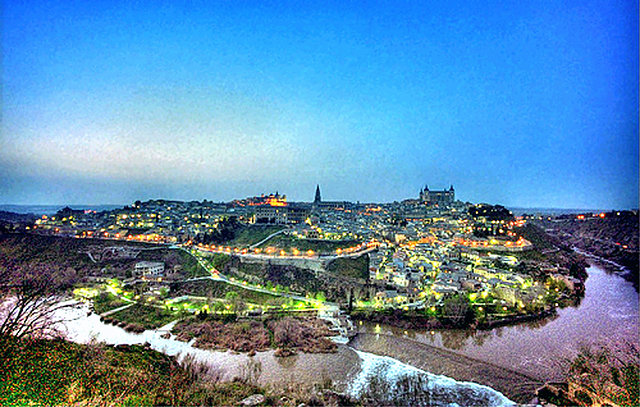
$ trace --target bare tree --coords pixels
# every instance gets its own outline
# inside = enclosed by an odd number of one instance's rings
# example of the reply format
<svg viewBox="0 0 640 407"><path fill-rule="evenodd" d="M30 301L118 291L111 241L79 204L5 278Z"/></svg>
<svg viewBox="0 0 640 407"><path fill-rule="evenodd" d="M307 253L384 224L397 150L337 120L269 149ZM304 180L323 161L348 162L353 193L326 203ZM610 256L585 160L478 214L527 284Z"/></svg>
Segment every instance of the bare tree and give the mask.
<svg viewBox="0 0 640 407"><path fill-rule="evenodd" d="M59 333L59 325L64 319L61 314L61 310L76 305L71 302L63 302L65 291L70 288L75 280L75 272L56 270L46 266L34 266L27 268L21 268L13 267L0 270L0 337L12 336L16 338L51 336Z"/></svg>

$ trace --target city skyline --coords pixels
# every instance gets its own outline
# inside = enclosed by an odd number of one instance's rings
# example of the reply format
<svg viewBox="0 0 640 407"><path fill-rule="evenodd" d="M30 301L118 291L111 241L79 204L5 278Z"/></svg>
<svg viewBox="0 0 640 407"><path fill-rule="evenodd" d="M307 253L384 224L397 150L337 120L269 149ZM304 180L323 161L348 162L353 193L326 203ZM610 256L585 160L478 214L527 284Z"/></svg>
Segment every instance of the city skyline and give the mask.
<svg viewBox="0 0 640 407"><path fill-rule="evenodd" d="M227 199L217 199L210 197L206 197L191 199L186 199L159 197L148 197L144 199L136 199L129 202L103 202L99 203L73 202L46 203L42 204L36 203L0 203L0 210L16 211L19 213L27 213L28 208L47 208L50 210L55 207L59 208L66 207L93 209L104 207L108 208L126 207L136 202L164 201L171 202L203 202L208 201L214 203L229 203L240 200L277 195L283 196L288 203L303 203L305 204L317 202L317 195L310 199L306 198L298 199L290 199L289 195L284 191L273 190L275 191L262 191L252 195L238 196ZM573 212L578 211L636 210L638 207L561 207L542 207L530 206L504 205L500 202L478 201L456 198L454 201L473 204L488 204L501 205L513 210L556 210ZM404 201L423 201L421 189L417 195L399 198L388 201L363 201L358 199L352 200L345 200L338 197L321 198L321 202L345 202L355 204L378 204L401 203ZM433 192L447 192L448 188L439 189L429 188ZM320 188L319 183L315 187Z"/></svg>
<svg viewBox="0 0 640 407"><path fill-rule="evenodd" d="M499 203L511 207L590 208L638 208L638 3L583 2L578 5L564 4L459 2L445 6L407 3L355 5L328 4L321 8L298 10L291 3L255 4L157 2L82 4L43 1L36 7L7 1L3 9L2 132L0 139L0 204L124 204L147 199L208 200L225 201L279 190L294 201L311 201L316 183L321 185L323 199L369 202L388 202L416 197L425 183L439 190L453 184L460 201Z"/></svg>

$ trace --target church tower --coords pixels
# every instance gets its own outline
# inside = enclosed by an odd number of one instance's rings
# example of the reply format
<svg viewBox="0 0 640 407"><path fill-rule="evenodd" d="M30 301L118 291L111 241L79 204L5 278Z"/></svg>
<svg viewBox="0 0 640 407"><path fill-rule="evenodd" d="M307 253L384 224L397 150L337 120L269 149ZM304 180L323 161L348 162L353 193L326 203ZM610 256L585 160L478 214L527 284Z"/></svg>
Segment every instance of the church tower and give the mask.
<svg viewBox="0 0 640 407"><path fill-rule="evenodd" d="M317 185L315 193L315 196L314 203L317 204L321 202L321 195L319 185Z"/></svg>

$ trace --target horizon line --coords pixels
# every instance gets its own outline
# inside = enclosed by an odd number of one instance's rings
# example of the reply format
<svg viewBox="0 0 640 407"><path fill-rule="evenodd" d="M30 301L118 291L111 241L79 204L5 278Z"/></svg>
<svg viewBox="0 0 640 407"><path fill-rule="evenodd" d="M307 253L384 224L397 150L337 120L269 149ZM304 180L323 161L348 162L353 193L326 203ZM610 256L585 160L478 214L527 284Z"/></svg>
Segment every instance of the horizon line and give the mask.
<svg viewBox="0 0 640 407"><path fill-rule="evenodd" d="M632 210L639 210L639 207L615 208L589 208L567 207L521 206L517 206L505 205L497 203L480 202L474 203L470 201L459 201L462 202L475 204L486 203L493 205L500 205L511 210L544 210L585 211L597 211ZM86 207L105 206L124 207L129 206L136 201L129 203L101 203L97 204L79 203L38 204L28 203L30 204L0 203L0 207L69 207L73 206L78 207ZM166 201L185 202L202 202L205 200L215 203L228 203L234 201L214 201L206 198L199 200L195 199L187 200L160 198L151 198L141 202L162 200ZM361 205L372 204L387 204L395 202L403 202L395 200L396 201L378 202L362 202L358 201ZM313 203L313 201L289 201L292 203Z"/></svg>

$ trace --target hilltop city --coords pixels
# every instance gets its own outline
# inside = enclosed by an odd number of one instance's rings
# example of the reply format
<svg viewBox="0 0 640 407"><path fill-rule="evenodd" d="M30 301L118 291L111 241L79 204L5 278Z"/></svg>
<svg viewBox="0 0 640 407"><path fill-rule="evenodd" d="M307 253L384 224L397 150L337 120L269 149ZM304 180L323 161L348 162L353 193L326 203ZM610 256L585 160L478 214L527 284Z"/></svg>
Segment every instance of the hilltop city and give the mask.
<svg viewBox="0 0 640 407"><path fill-rule="evenodd" d="M300 295L310 294L309 286L317 289L331 300L359 310L416 309L437 315L445 299L460 292L466 295L473 307L473 321L485 322L528 312L547 312L582 288L580 274L570 259L527 255L533 248L526 217L516 217L504 207L485 204L471 204L456 200L454 186L440 190L422 187L417 197L387 204L366 204L343 201L324 201L318 185L312 202L290 202L279 192L219 203L206 200L186 202L162 200L138 201L121 209L101 212L65 208L52 217L44 215L29 227L31 232L78 238L142 242L181 247L198 257L211 273L225 274L243 281L245 285L266 285L269 279L247 272L251 264L274 264L311 270L323 284L292 282ZM147 261L136 264L133 276L163 284L171 282L173 270L167 270L164 263ZM236 258L239 265L227 270L216 268L208 260L221 255ZM339 285L328 280L332 270L337 270ZM119 246L121 256L127 257L126 250Z"/></svg>

